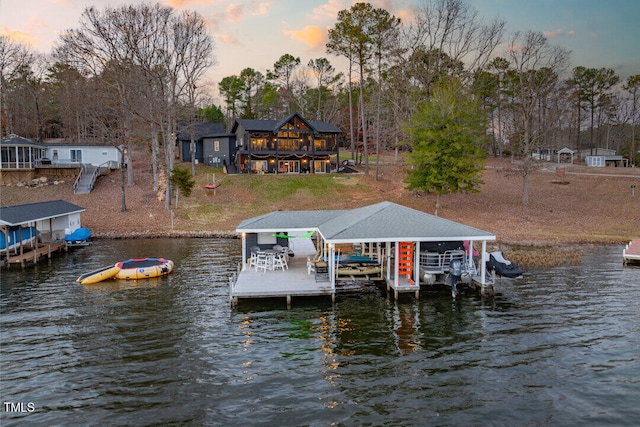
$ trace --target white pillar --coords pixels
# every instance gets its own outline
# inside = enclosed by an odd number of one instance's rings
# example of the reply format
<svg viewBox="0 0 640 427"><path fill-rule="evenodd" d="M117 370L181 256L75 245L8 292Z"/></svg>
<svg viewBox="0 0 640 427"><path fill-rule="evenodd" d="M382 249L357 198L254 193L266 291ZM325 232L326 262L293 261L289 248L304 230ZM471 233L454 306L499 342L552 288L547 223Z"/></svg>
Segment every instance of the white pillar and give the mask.
<svg viewBox="0 0 640 427"><path fill-rule="evenodd" d="M396 288L399 284L399 267L398 263L399 257L399 242L395 242L395 259L394 266L393 266L395 274L394 279L394 285Z"/></svg>
<svg viewBox="0 0 640 427"><path fill-rule="evenodd" d="M486 265L485 261L486 257L486 240L482 240L482 249L480 265L481 265L481 284L483 287L486 283Z"/></svg>
<svg viewBox="0 0 640 427"><path fill-rule="evenodd" d="M242 234L242 250L241 248L242 254L242 270L245 270L247 267L246 247L246 234L244 231Z"/></svg>
<svg viewBox="0 0 640 427"><path fill-rule="evenodd" d="M419 265L420 259L419 260L420 252L420 243L419 241L415 243L414 266L414 281L415 285L419 287L420 283L420 263Z"/></svg>

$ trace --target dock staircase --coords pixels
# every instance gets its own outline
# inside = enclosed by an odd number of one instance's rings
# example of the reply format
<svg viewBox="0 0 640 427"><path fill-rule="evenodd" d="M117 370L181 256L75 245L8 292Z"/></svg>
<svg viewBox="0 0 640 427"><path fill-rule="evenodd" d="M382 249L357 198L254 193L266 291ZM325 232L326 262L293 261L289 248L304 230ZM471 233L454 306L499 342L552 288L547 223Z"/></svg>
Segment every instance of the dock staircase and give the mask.
<svg viewBox="0 0 640 427"><path fill-rule="evenodd" d="M90 193L97 178L98 174L98 167L93 165L82 165L81 171L76 180L74 184L74 194L86 194Z"/></svg>
<svg viewBox="0 0 640 427"><path fill-rule="evenodd" d="M73 188L75 194L87 194L91 192L98 177L114 169L118 169L118 163L110 161L97 166L89 164L83 164L79 174L74 183Z"/></svg>

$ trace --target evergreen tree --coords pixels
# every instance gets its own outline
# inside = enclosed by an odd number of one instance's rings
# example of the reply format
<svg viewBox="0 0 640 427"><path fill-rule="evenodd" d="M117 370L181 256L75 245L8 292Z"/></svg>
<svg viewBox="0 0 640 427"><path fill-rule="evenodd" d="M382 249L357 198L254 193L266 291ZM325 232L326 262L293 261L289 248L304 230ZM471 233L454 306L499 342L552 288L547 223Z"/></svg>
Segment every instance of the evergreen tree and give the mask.
<svg viewBox="0 0 640 427"><path fill-rule="evenodd" d="M172 171L170 178L171 185L177 188L181 191L184 196L188 197L190 196L195 185L195 181L188 170L177 166L175 166Z"/></svg>
<svg viewBox="0 0 640 427"><path fill-rule="evenodd" d="M461 192L478 192L477 188L482 182L480 175L483 168L484 151L480 147L485 136L487 127L487 118L480 104L457 79L443 80L434 85L428 102L423 103L403 127L409 136L408 141L412 148L408 163L413 167L408 172L408 176L404 182L408 184L407 189L424 191L437 194L435 215L441 207L440 195Z"/></svg>

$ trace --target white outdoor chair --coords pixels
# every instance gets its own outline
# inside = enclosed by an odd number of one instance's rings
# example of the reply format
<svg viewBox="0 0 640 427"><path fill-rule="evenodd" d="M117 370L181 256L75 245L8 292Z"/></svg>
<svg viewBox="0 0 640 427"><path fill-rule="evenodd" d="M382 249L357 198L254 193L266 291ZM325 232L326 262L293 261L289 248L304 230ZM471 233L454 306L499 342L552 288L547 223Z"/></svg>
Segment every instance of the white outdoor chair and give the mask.
<svg viewBox="0 0 640 427"><path fill-rule="evenodd" d="M256 246L252 247L251 246L250 253L249 264L249 268L254 268L256 267L257 255L258 251L259 253L260 248Z"/></svg>
<svg viewBox="0 0 640 427"><path fill-rule="evenodd" d="M284 271L286 269L288 269L286 258L282 253L277 253L272 256L274 256L273 263L273 269L275 270L279 268L280 268Z"/></svg>
<svg viewBox="0 0 640 427"><path fill-rule="evenodd" d="M260 270L262 270L264 274L268 269L272 269L271 260L269 255L263 252L258 252L255 257L256 261L255 262L255 266L256 272Z"/></svg>

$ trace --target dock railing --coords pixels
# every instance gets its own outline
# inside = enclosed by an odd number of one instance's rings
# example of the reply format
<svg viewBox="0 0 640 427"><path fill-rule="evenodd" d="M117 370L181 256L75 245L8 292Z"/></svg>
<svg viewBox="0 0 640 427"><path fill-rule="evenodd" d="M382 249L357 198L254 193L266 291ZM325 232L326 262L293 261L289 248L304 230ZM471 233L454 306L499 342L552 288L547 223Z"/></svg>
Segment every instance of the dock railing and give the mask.
<svg viewBox="0 0 640 427"><path fill-rule="evenodd" d="M424 272L434 274L445 274L449 272L449 266L453 260L458 260L460 261L464 271L474 274L476 270L474 262L469 263L467 258L463 250L448 250L443 253L435 252L426 252L424 251L420 253L420 267Z"/></svg>

